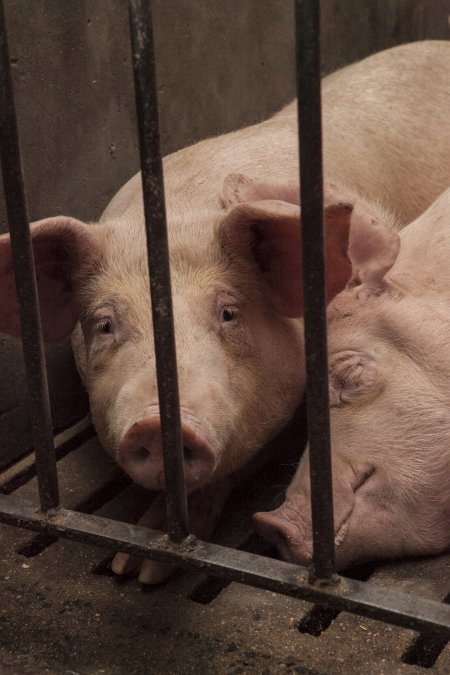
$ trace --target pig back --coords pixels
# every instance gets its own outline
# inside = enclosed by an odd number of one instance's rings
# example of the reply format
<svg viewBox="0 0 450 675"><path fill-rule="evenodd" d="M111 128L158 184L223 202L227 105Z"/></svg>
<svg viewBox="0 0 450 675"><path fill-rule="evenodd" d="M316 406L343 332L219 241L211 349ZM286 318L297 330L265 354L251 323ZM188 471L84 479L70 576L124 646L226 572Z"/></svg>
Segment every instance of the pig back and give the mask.
<svg viewBox="0 0 450 675"><path fill-rule="evenodd" d="M419 215L450 183L450 115L450 43L445 41L424 41L399 46L376 54L327 76L323 81L323 143L325 180L362 194L397 214L401 222L406 224ZM238 172L266 180L296 181L298 173L297 106L293 101L270 119L247 128L205 140L166 157L164 161L164 176L168 211L178 212L183 209L222 208L220 198L224 179L229 173ZM141 213L141 190L139 173L116 194L101 219Z"/></svg>
<svg viewBox="0 0 450 675"><path fill-rule="evenodd" d="M325 174L395 212L404 225L420 215L450 184L450 86L450 41L424 41L403 45L378 53L327 76L323 82L323 122Z"/></svg>

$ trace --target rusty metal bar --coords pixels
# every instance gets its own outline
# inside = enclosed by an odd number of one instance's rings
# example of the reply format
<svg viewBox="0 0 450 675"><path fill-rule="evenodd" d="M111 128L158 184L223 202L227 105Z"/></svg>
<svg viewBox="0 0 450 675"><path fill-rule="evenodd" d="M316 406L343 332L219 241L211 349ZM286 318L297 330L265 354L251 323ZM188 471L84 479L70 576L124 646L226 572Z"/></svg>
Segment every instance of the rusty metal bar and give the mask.
<svg viewBox="0 0 450 675"><path fill-rule="evenodd" d="M36 457L39 491L41 507L44 511L55 507L59 502L59 495L48 388L33 257L22 168L8 47L3 0L0 0L0 151L6 209L9 226L17 296L19 301L23 349L30 400L30 408L33 440Z"/></svg>
<svg viewBox="0 0 450 675"><path fill-rule="evenodd" d="M313 535L313 563L311 573L311 580L336 580L334 573L335 561L329 411L326 316L326 295L324 253L323 210L323 184L321 140L320 57L320 47L319 0L296 0L297 81L299 124L302 230L303 285L307 390L306 394L310 464Z"/></svg>
<svg viewBox="0 0 450 675"><path fill-rule="evenodd" d="M169 533L174 542L183 540L188 535L188 518L180 412L170 278L162 164L159 135L159 127L151 10L151 2L147 0L130 0L129 5L133 65L138 123L147 242L157 374L166 484Z"/></svg>
<svg viewBox="0 0 450 675"><path fill-rule="evenodd" d="M431 632L444 638L450 638L450 605L428 600L397 591L387 590L365 582L339 577L340 583L335 585L310 584L308 570L293 564L197 540L191 535L181 544L172 543L164 533L108 519L67 510L60 507L46 514L40 513L32 502L19 499L14 496L0 495L0 522L43 532L53 536L60 536L91 544L113 548L119 547L124 552L154 559L184 567L199 569L206 573L342 610L416 630Z"/></svg>

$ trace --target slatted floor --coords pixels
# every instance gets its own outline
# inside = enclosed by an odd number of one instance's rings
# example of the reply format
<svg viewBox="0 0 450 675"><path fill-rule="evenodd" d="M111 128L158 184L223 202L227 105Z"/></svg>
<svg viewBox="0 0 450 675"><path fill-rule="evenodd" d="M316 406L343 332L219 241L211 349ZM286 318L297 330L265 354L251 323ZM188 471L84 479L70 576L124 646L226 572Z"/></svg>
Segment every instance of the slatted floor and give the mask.
<svg viewBox="0 0 450 675"><path fill-rule="evenodd" d="M233 583L227 585L194 572L182 572L161 588L141 588L135 579L117 579L110 574L108 562L113 552L62 540L56 541L10 527L0 525L0 673L226 673L276 673L335 674L450 673L450 646L407 630L352 615L312 606L308 603ZM148 503L149 495L130 483L101 450L89 424L85 422L58 440L58 463L62 501L66 507L133 522ZM268 465L233 494L215 536L217 542L273 555L277 554L251 533L250 514L277 501L295 465L294 430L285 433L274 443L282 464L274 487L274 467ZM437 600L450 599L450 556L377 566L368 565L351 571L358 578ZM37 493L32 457L25 457L0 476L0 490L35 500Z"/></svg>

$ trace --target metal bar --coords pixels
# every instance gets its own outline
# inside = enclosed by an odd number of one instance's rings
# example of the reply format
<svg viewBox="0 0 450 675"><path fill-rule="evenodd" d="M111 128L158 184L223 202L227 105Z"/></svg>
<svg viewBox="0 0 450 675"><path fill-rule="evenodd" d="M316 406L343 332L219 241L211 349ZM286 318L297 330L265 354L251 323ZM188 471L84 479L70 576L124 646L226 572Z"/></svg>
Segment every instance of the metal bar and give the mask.
<svg viewBox="0 0 450 675"><path fill-rule="evenodd" d="M19 303L24 356L29 394L33 441L35 449L41 507L44 511L55 507L59 502L59 495L48 388L39 312L35 273L22 169L8 48L3 0L0 1L0 150L6 208L10 232L13 262L17 295Z"/></svg>
<svg viewBox="0 0 450 675"><path fill-rule="evenodd" d="M180 541L188 535L188 522L186 489L184 475L183 448L176 363L176 355L171 293L163 178L159 135L157 95L151 12L151 2L147 0L130 0L129 5L133 65L138 123L147 241L158 387L166 485L169 534L174 541Z"/></svg>
<svg viewBox="0 0 450 675"><path fill-rule="evenodd" d="M195 568L212 575L306 600L419 631L432 632L444 638L450 638L450 605L427 600L404 593L385 589L360 581L339 577L340 583L336 585L309 584L308 569L293 564L197 540L193 536L189 537L180 545L174 544L161 532L59 508L45 515L38 511L34 503L11 496L0 495L0 522L96 545L117 548L125 552L159 560L187 568Z"/></svg>
<svg viewBox="0 0 450 675"><path fill-rule="evenodd" d="M299 122L300 164L304 314L307 390L306 396L310 461L312 519L313 527L313 562L310 579L335 580L334 570L335 562L329 411L327 350L323 215L323 183L321 141L321 110L320 89L319 0L296 0L296 50L298 104Z"/></svg>

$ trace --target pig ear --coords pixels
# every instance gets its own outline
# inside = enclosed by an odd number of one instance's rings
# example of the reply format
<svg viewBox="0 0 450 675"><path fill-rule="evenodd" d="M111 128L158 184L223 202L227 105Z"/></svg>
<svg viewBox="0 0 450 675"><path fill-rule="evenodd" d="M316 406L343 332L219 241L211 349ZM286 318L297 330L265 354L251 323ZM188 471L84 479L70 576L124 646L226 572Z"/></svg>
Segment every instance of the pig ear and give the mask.
<svg viewBox="0 0 450 675"><path fill-rule="evenodd" d="M301 251L300 208L290 203L268 200L264 200L257 202L249 202L236 206L222 222L219 231L219 239L225 252L233 258L246 259L256 265L265 283L269 299L277 312L288 317L300 317L303 313L303 295L301 277ZM328 301L345 286L351 275L351 267L347 254L350 219L352 209L351 205L341 203L326 207L324 214L327 265L330 271L327 283L327 295Z"/></svg>
<svg viewBox="0 0 450 675"><path fill-rule="evenodd" d="M374 218L367 218L365 214L356 209L352 217L352 225L349 240L349 248L348 252L352 267L352 278L350 282L351 286L361 285L365 291L371 294L380 294L387 286L384 277L394 264L397 258L400 248L400 239L397 233L381 224Z"/></svg>
<svg viewBox="0 0 450 675"><path fill-rule="evenodd" d="M299 182L293 182L262 181L239 173L232 173L225 178L223 187L222 198L225 207L229 208L241 203L262 200L279 200L298 205L300 204Z"/></svg>
<svg viewBox="0 0 450 675"><path fill-rule="evenodd" d="M43 334L45 341L52 342L61 340L70 334L77 322L79 313L76 292L78 280L94 263L99 254L98 237L94 227L86 225L77 220L63 217L57 217L39 221L30 226L31 231ZM9 235L2 235L0 242L0 331L19 337L21 333L19 311L14 280L10 239Z"/></svg>

